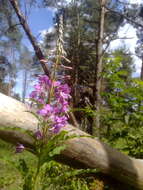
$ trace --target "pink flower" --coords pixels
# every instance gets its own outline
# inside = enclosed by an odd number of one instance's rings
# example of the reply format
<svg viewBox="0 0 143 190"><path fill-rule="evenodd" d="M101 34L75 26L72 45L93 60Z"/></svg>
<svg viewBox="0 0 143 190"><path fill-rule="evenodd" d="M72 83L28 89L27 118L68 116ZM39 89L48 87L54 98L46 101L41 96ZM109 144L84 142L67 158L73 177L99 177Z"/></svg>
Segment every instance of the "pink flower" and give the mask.
<svg viewBox="0 0 143 190"><path fill-rule="evenodd" d="M55 116L52 130L53 130L54 133L58 133L62 127L64 127L67 123L67 117L65 116Z"/></svg>
<svg viewBox="0 0 143 190"><path fill-rule="evenodd" d="M34 133L36 134L34 134L37 140L41 140L43 137L43 136L40 130L39 130Z"/></svg>
<svg viewBox="0 0 143 190"><path fill-rule="evenodd" d="M71 90L67 84L62 84L62 82L60 81L53 81L53 85L52 87L52 82L49 78L48 76L44 75L40 76L39 75L38 85L37 83L34 87L35 89L30 95L30 97L36 101L38 110L37 113L43 120L48 121L51 123L51 130L55 133L59 132L59 130L67 124L67 113L69 109L68 100L71 98L70 93ZM48 98L51 87L54 89L52 95L51 99L49 104L46 103L49 102ZM42 135L40 131L37 131L35 134L36 138L38 139L42 138Z"/></svg>
<svg viewBox="0 0 143 190"><path fill-rule="evenodd" d="M69 95L70 91L70 89L68 85L65 84L63 85L58 86L55 90L55 95L57 99L60 103L65 102L63 101L72 97Z"/></svg>
<svg viewBox="0 0 143 190"><path fill-rule="evenodd" d="M53 81L53 86L56 87L62 84L61 83L60 81L59 81Z"/></svg>
<svg viewBox="0 0 143 190"><path fill-rule="evenodd" d="M37 113L42 116L50 116L48 115L52 114L53 110L53 108L50 104L46 104L43 109L39 110L38 111Z"/></svg>
<svg viewBox="0 0 143 190"><path fill-rule="evenodd" d="M65 93L68 94L69 94L71 90L69 86L66 84L62 84L64 85L59 86L59 90L60 90Z"/></svg>
<svg viewBox="0 0 143 190"><path fill-rule="evenodd" d="M61 111L66 113L70 110L69 109L68 103L67 105L63 105L62 108L62 110Z"/></svg>
<svg viewBox="0 0 143 190"><path fill-rule="evenodd" d="M47 75L43 75L39 76L39 83L42 85L46 85L46 87L51 87L52 82L51 81Z"/></svg>
<svg viewBox="0 0 143 190"><path fill-rule="evenodd" d="M30 94L30 98L34 98L33 99L37 97L37 91L32 91Z"/></svg>
<svg viewBox="0 0 143 190"><path fill-rule="evenodd" d="M23 144L18 143L16 147L16 153L20 153L24 151L25 148Z"/></svg>
<svg viewBox="0 0 143 190"><path fill-rule="evenodd" d="M61 66L62 68L72 70L73 68L68 66L62 65Z"/></svg>
<svg viewBox="0 0 143 190"><path fill-rule="evenodd" d="M35 86L34 84L34 87L37 92L41 92L42 90L42 86L40 84L36 84Z"/></svg>

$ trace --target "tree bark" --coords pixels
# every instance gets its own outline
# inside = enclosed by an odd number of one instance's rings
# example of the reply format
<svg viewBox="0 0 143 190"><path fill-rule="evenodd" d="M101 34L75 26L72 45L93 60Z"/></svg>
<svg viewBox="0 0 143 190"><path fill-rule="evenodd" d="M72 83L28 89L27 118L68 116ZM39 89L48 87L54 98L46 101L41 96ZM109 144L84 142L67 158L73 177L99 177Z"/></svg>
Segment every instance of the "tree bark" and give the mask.
<svg viewBox="0 0 143 190"><path fill-rule="evenodd" d="M103 143L97 139L90 138L90 137L77 137L67 141L67 148L56 159L60 161L70 165L74 167L83 168L83 167L90 168L97 168L103 173L109 175L118 180L132 186L134 188L143 189L143 160L135 159L130 157L123 154ZM0 94L0 134L0 138L8 142L15 144L19 142L24 144L27 148L34 149L34 143L33 138L25 134L23 134L22 130L17 131L11 129L16 127L20 129L23 129L35 132L38 122L36 118L32 114L25 112L28 108L20 102L12 98L2 94ZM68 131L70 133L68 134L84 135L88 136L89 135L76 128L70 125L68 125L63 129Z"/></svg>
<svg viewBox="0 0 143 190"><path fill-rule="evenodd" d="M100 0L100 14L99 29L97 42L96 47L96 56L95 73L94 81L93 94L94 100L93 104L95 108L96 112L96 116L93 119L92 134L95 135L100 136L100 115L101 97L101 83L102 79L101 75L102 71L103 53L103 46L104 28L105 10L105 8L106 0Z"/></svg>
<svg viewBox="0 0 143 190"><path fill-rule="evenodd" d="M22 102L25 103L26 94L27 90L27 84L28 80L27 82L28 78L28 73L27 69L24 69L23 72L23 78L22 91Z"/></svg>
<svg viewBox="0 0 143 190"><path fill-rule="evenodd" d="M143 56L142 58L142 62L140 75L140 78L143 82Z"/></svg>

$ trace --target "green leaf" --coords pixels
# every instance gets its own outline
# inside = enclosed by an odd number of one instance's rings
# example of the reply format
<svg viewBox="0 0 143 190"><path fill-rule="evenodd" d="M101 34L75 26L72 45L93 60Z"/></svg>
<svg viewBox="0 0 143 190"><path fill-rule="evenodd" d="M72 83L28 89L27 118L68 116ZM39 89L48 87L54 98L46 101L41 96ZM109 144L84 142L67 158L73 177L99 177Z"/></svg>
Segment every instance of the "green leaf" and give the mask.
<svg viewBox="0 0 143 190"><path fill-rule="evenodd" d="M53 156L60 154L66 147L66 145L62 145L62 146L57 147L53 149L53 150L49 152L49 156L51 157L55 157Z"/></svg>
<svg viewBox="0 0 143 190"><path fill-rule="evenodd" d="M41 120L39 116L35 113L31 111L24 111L30 113L35 117L37 118L40 123L41 121Z"/></svg>

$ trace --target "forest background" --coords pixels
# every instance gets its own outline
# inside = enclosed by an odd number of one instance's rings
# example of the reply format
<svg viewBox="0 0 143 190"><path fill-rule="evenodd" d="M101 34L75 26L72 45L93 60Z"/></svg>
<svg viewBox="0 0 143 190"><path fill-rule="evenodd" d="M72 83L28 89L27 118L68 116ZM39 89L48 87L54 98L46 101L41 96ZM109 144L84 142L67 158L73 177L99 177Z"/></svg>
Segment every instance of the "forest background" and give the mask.
<svg viewBox="0 0 143 190"><path fill-rule="evenodd" d="M58 74L66 73L70 78L68 83L72 90L71 93L72 99L71 104L74 120L79 128L91 134L99 137L100 139L128 155L138 158L143 158L143 108L142 100L143 88L143 27L143 13L142 2L134 2L115 0L99 1L89 0L59 1L55 1L45 0L41 1L31 0L20 0L19 5L25 14L25 19L28 20L28 16L33 9L40 11L46 9L52 12L47 14L47 18L41 16L40 20L45 19L47 23L47 30L42 31L36 38L47 60L47 65L50 69L54 60L55 51L59 25L62 17L63 32L62 30L63 40L63 53L66 58L62 63L68 67L72 67L72 70L60 71ZM28 94L36 80L38 75L43 73L38 59L25 39L25 35L15 14L8 0L0 0L0 92L12 97L16 98L24 103L28 102ZM7 175L10 166L7 161L13 152L7 150L10 146L1 141L1 154L4 176L0 176L0 182L1 188L16 188L17 184L14 182L18 175L14 175L13 179L9 180L11 177ZM63 185L63 189L72 188L73 182L76 182L75 188L80 189L84 183L89 183L90 179L84 180L80 178L81 187L77 186L78 177L73 179L67 184ZM95 178L87 188L91 189L98 184L102 188L112 189L114 185L104 185L103 181ZM137 39L134 51L131 52L129 46L122 42L133 40L130 31L134 31ZM129 25L132 29L123 35L121 34ZM139 63L136 61L140 61L140 65L136 76L135 65ZM53 175L57 175L56 172L62 172L59 164L57 171L53 171ZM119 42L121 39L121 44L115 48L115 44ZM26 159L30 162L31 155ZM52 21L51 13L53 16L53 24L51 27ZM65 168L66 171L71 169ZM138 59L134 59L135 55ZM22 183L20 179L18 183ZM3 149L4 145L7 148ZM22 81L20 85L19 80ZM18 157L13 159L19 159Z"/></svg>

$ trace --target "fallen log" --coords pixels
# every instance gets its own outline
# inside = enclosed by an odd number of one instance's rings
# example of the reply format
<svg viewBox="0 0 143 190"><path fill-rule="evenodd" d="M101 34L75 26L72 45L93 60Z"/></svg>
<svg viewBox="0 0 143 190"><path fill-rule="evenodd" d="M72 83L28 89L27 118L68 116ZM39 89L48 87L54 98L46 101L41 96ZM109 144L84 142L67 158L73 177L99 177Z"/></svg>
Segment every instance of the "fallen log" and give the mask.
<svg viewBox="0 0 143 190"><path fill-rule="evenodd" d="M135 188L143 189L143 160L137 159L132 158L110 147L97 139L95 139L88 137L83 137L81 138L75 138L67 141L67 148L61 154L57 159L60 161L75 167L97 168L103 173L108 175ZM28 108L20 102L12 98L7 96L0 93L0 138L6 141L11 143L16 144L17 142L22 143L27 147L34 148L33 139L29 136L25 134L21 131L11 130L16 127L20 129L24 129L32 131L36 131L38 121L31 113L26 112ZM87 134L80 130L68 124L63 130L69 131L69 134L85 135L87 136Z"/></svg>

